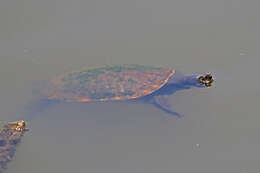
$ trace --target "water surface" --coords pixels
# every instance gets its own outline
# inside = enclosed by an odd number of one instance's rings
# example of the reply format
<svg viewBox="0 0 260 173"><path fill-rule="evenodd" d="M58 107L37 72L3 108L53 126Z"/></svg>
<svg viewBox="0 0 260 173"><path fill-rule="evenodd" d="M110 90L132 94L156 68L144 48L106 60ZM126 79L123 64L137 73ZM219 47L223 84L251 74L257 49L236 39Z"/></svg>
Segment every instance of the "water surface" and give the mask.
<svg viewBox="0 0 260 173"><path fill-rule="evenodd" d="M259 172L260 151L259 102L260 90L258 78L260 58L260 44L259 1L247 0L214 1L210 0L170 1L140 0L136 1L116 0L80 1L82 0L68 1L13 0L15 1L0 1L0 77L1 81L0 92L0 120L11 121L26 117L24 108L41 97L39 93L44 87L44 82L61 73L85 66L120 64L139 64L172 67L186 74L205 72L213 72L216 76L216 85L208 89L195 89L176 93L171 100L176 110L185 116L180 119L166 114L151 105L122 103L59 104L45 109L39 112L32 112L33 117L28 124L30 130L24 137L18 148L15 159L9 166L7 173L47 172L66 173L76 172L81 173L89 172L94 173L130 173L134 172L151 173L187 173L228 172L232 173Z"/></svg>

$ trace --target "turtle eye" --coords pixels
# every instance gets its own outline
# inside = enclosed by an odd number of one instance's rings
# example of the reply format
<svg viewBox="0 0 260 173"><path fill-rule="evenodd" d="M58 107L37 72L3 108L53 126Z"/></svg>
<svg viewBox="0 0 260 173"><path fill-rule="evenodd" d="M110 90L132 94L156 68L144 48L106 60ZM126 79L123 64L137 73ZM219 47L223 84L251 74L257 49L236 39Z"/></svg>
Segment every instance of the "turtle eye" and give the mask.
<svg viewBox="0 0 260 173"><path fill-rule="evenodd" d="M21 121L18 121L17 125L20 127L25 127L25 121L23 120L19 120Z"/></svg>
<svg viewBox="0 0 260 173"><path fill-rule="evenodd" d="M208 73L205 77L205 80L212 80L212 76L209 74Z"/></svg>
<svg viewBox="0 0 260 173"><path fill-rule="evenodd" d="M199 81L203 81L204 79L203 75L202 77L201 75L198 79Z"/></svg>

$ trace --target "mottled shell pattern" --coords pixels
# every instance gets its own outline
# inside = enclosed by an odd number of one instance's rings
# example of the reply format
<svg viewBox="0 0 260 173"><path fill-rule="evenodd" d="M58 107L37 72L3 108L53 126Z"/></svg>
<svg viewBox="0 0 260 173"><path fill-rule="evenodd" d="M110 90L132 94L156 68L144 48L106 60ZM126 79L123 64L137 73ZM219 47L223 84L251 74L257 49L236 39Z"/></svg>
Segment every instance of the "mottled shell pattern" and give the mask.
<svg viewBox="0 0 260 173"><path fill-rule="evenodd" d="M47 94L49 99L53 99L62 100L70 102L88 102L97 101L120 100L125 100L138 98L143 96L148 95L161 88L175 72L174 70L170 69L155 67L136 65L122 65L120 66L109 66L97 68L87 68L65 74L58 77L51 81L51 85L49 89Z"/></svg>

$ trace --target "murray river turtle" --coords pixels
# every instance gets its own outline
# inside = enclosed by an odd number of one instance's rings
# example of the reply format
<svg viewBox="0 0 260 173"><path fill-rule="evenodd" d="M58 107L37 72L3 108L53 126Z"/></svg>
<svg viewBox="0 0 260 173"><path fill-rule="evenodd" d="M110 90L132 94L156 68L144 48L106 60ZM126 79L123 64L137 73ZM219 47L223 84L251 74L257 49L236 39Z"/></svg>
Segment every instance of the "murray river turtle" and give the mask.
<svg viewBox="0 0 260 173"><path fill-rule="evenodd" d="M14 122L9 122L1 123L0 128L0 173L2 173L5 168L6 168L8 163L14 158L14 154L15 152L16 146L20 141L23 134L26 131L25 126L25 121L21 120L20 121Z"/></svg>
<svg viewBox="0 0 260 173"><path fill-rule="evenodd" d="M51 85L47 92L48 99L61 100L69 102L81 102L114 101L132 100L143 101L154 104L155 106L168 113L178 115L180 115L173 110L168 100L168 96L174 93L178 90L188 89L194 87L210 87L214 81L212 75L208 74L185 76L176 75L175 70L167 68L156 67L137 65L117 65L115 66L110 66L95 68L84 68L80 70L67 73L59 76L51 81Z"/></svg>

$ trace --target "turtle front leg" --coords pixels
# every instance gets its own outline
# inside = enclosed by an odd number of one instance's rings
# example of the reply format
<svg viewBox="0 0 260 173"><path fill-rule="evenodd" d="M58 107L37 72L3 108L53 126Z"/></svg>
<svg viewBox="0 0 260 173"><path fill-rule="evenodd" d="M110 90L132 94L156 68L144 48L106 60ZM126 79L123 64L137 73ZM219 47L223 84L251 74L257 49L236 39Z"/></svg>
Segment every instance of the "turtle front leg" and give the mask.
<svg viewBox="0 0 260 173"><path fill-rule="evenodd" d="M162 110L167 113L177 116L179 118L183 116L177 112L174 111L169 101L169 96L165 95L156 95L158 96L154 96L152 99L152 103L158 108Z"/></svg>

